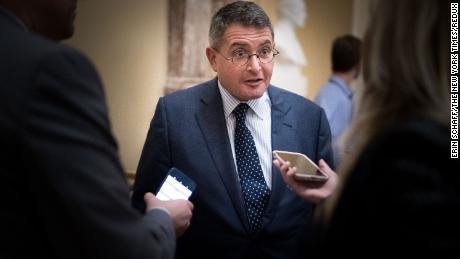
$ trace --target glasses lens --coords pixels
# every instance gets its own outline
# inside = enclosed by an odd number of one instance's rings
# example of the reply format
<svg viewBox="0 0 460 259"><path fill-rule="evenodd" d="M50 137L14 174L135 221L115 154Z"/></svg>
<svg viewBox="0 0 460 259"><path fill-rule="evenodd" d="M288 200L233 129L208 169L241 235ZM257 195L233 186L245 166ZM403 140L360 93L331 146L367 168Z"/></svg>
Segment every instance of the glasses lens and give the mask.
<svg viewBox="0 0 460 259"><path fill-rule="evenodd" d="M232 62L236 65L240 66L244 66L248 61L249 55L248 53L238 53L232 56Z"/></svg>
<svg viewBox="0 0 460 259"><path fill-rule="evenodd" d="M268 63L272 61L273 57L273 51L270 49L262 49L258 54L259 60L263 63Z"/></svg>
<svg viewBox="0 0 460 259"><path fill-rule="evenodd" d="M261 63L270 63L273 59L273 55L269 56L265 56L265 57L260 56L259 59Z"/></svg>
<svg viewBox="0 0 460 259"><path fill-rule="evenodd" d="M253 54L252 55L248 53L242 52L237 53L232 56L232 61L235 65L239 66L243 66L247 64L252 56L255 55L261 63L268 63L272 62L274 58L278 53L275 53L273 50L269 49L264 49L259 51L257 55Z"/></svg>

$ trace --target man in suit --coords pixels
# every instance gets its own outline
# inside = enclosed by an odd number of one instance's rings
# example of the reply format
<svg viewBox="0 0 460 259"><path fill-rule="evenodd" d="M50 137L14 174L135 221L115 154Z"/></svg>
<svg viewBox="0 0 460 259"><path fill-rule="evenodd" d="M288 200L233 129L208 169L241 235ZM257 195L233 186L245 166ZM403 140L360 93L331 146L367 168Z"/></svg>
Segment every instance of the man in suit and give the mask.
<svg viewBox="0 0 460 259"><path fill-rule="evenodd" d="M195 205L193 221L188 231L179 239L176 254L178 258L297 258L297 243L303 226L307 224L313 209L312 204L299 198L285 185L279 172L273 169L272 150L278 149L304 153L316 162L322 158L332 164L332 151L330 145L330 132L326 116L321 108L302 97L270 85L270 79L274 65L273 60L277 53L274 47L274 38L272 26L266 13L253 2L237 1L223 7L212 18L210 32L210 45L205 52L212 67L217 73L217 78L190 88L160 98L150 128L139 164L134 188L133 205L143 212L145 206L141 196L158 188L168 169L173 166L181 170L198 184L191 198Z"/></svg>
<svg viewBox="0 0 460 259"><path fill-rule="evenodd" d="M0 97L0 145L3 151L0 160L0 258L173 258L175 250L175 233L180 234L187 228L191 215L191 203L184 201L161 202L150 193L145 194L146 210L144 217L130 206L129 189L118 157L116 143L111 131L101 82L90 61L77 51L54 41L69 38L73 33L73 21L75 17L76 0L0 0Z"/></svg>

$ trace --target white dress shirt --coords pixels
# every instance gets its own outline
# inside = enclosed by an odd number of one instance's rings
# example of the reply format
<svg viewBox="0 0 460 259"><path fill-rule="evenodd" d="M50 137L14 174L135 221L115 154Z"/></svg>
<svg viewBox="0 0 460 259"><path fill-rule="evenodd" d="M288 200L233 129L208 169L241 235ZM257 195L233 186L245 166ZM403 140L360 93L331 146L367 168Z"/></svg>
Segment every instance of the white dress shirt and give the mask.
<svg viewBox="0 0 460 259"><path fill-rule="evenodd" d="M250 108L247 112L245 122L254 139L256 147L265 180L269 188L271 189L272 175L272 156L271 133L271 102L266 91L261 98L246 101ZM224 111L228 134L230 142L235 165L235 168L237 168L235 152L234 139L235 124L236 120L232 112L236 107L241 102L230 94L221 84L219 80L218 83L219 90L222 98Z"/></svg>

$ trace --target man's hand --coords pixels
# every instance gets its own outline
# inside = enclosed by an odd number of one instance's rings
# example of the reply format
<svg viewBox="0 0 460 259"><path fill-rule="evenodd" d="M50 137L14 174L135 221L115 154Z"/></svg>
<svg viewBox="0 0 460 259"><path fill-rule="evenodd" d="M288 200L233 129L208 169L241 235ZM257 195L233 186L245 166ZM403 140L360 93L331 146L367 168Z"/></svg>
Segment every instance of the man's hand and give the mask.
<svg viewBox="0 0 460 259"><path fill-rule="evenodd" d="M190 221L192 216L193 205L190 201L184 200L178 199L180 200L174 200L164 201L160 200L153 194L149 192L144 195L144 200L146 204L146 212L151 210L155 208L162 208L166 210L170 216L173 222L176 234L176 238L182 235L190 225Z"/></svg>
<svg viewBox="0 0 460 259"><path fill-rule="evenodd" d="M328 180L324 182L312 182L299 180L295 179L294 175L296 171L296 167L292 167L289 161L282 164L279 160L275 159L274 158L273 162L280 172L284 180L290 188L296 192L299 196L306 200L317 204L328 197L333 193L336 188L338 180L337 174L331 169L323 159L320 160L319 165L320 169L329 176Z"/></svg>

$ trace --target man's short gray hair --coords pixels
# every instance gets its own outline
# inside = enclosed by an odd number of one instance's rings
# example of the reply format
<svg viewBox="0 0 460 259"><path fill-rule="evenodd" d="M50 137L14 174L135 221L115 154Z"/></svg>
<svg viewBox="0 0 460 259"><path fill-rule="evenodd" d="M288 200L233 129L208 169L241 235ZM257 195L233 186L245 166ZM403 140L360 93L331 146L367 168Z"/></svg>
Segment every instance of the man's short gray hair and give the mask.
<svg viewBox="0 0 460 259"><path fill-rule="evenodd" d="M274 39L274 31L270 20L268 16L262 8L253 2L241 1L236 1L225 6L218 10L211 19L211 24L209 32L209 42L211 47L216 48L219 46L222 37L228 27L233 24L238 24L246 27L269 28Z"/></svg>

